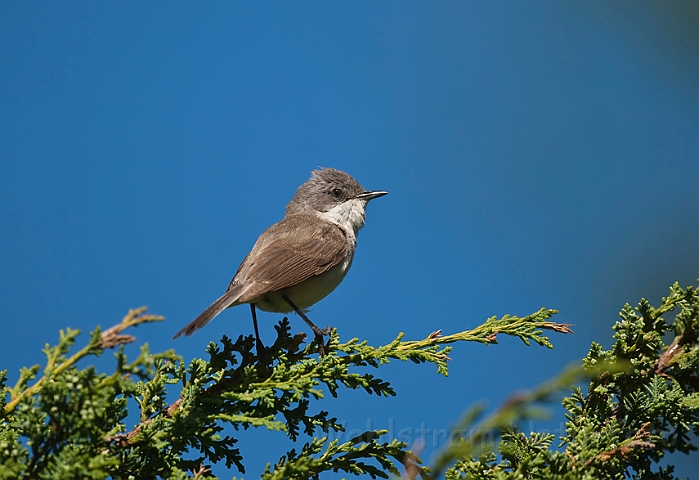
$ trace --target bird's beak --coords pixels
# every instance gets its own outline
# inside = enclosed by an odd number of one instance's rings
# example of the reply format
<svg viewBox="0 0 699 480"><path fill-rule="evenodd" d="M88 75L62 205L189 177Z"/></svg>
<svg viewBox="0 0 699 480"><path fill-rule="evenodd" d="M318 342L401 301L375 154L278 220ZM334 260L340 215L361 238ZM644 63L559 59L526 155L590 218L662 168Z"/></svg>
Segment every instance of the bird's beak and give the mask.
<svg viewBox="0 0 699 480"><path fill-rule="evenodd" d="M366 201L368 201L385 195L389 193L386 191L369 191L358 194L355 198L357 199L361 199Z"/></svg>

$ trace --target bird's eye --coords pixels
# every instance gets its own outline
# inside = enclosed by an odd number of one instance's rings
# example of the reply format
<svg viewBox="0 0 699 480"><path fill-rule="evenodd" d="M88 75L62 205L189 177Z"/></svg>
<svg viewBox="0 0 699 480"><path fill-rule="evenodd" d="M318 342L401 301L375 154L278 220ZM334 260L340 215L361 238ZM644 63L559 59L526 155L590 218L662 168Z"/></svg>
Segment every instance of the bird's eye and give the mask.
<svg viewBox="0 0 699 480"><path fill-rule="evenodd" d="M331 190L331 194L334 198L338 199L341 198L342 194L342 190L338 188L335 188Z"/></svg>

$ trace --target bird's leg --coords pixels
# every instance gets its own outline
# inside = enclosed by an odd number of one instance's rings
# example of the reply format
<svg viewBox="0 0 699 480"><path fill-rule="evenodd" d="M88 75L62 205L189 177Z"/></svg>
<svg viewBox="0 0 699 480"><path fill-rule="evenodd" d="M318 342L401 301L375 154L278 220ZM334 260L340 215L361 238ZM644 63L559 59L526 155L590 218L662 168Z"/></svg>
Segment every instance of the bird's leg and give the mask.
<svg viewBox="0 0 699 480"><path fill-rule="evenodd" d="M256 312L255 303L250 304L255 333L256 339L256 344L257 354L260 359L265 358L265 348L261 340L259 333L257 321L256 316Z"/></svg>
<svg viewBox="0 0 699 480"><path fill-rule="evenodd" d="M321 356L325 356L324 340L324 336L328 336L332 328L331 325L324 329L321 329L314 324L291 300L291 299L284 295L282 295L282 299L289 304L296 313L307 323L314 333L315 339L318 344L319 348L319 352Z"/></svg>

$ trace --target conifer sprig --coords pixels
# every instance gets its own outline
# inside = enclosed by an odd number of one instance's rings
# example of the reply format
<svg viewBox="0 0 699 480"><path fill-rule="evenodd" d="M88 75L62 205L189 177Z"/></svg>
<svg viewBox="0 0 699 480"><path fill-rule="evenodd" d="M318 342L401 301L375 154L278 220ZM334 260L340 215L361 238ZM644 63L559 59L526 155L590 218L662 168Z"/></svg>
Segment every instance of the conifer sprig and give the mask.
<svg viewBox="0 0 699 480"><path fill-rule="evenodd" d="M331 333L326 356L318 357L316 344L303 345L304 335L292 335L286 318L278 324L276 341L268 347L263 358L257 357L252 336L240 336L234 341L224 336L219 344L210 343L205 359L193 359L187 366L173 351L152 355L144 344L135 360L128 362L123 345L136 339L123 330L148 322L163 320L140 309L130 311L119 324L104 331L96 328L85 347L70 355L80 331L68 329L61 332L58 345L44 349L47 359L43 376L30 385L41 367L24 368L14 388L4 387L3 423L0 429L0 478L32 477L69 478L77 472L95 477L178 478L211 476L207 465L221 463L245 472L235 430L259 427L284 433L293 442L303 435L312 439L298 454L294 450L263 475L273 478L303 471L312 477L325 470L382 477L397 472L396 463L417 461L401 442L377 440L384 432L369 432L344 443L313 437L320 432L326 434L344 429L335 416L317 407L326 394L339 395L342 389L360 389L377 396L396 395L390 383L369 372L392 360L435 364L439 373L446 375L450 345L464 340L492 344L497 334L511 335L551 347L542 330L557 325L548 320L556 311L543 309L527 317L492 318L476 329L443 336L438 331L419 341L403 341L403 333L387 345L375 347L357 339L341 342L336 330ZM115 347L116 367L112 375L98 373L94 367L78 368L77 361ZM130 406L137 406L139 421L131 430L124 425ZM178 398L169 404L166 400L179 385Z"/></svg>

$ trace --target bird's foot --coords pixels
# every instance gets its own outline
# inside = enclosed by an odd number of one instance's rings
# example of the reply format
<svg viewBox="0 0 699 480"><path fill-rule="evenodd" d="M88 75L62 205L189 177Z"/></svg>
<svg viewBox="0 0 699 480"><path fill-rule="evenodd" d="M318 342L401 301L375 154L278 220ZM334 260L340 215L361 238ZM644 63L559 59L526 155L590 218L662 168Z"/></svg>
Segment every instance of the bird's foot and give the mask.
<svg viewBox="0 0 699 480"><path fill-rule="evenodd" d="M268 349L264 346L260 340L256 340L256 351L258 359L261 365L269 366L270 362L269 355L268 357L267 351Z"/></svg>
<svg viewBox="0 0 699 480"><path fill-rule="evenodd" d="M329 326L324 329L321 329L317 327L313 328L314 334L314 338L318 346L319 353L321 357L326 356L324 337L329 335L332 330L332 326Z"/></svg>

